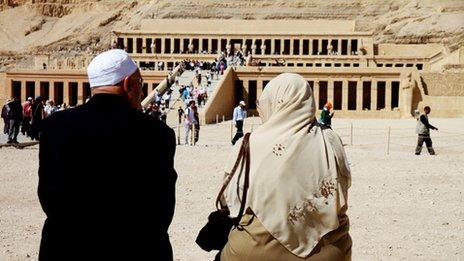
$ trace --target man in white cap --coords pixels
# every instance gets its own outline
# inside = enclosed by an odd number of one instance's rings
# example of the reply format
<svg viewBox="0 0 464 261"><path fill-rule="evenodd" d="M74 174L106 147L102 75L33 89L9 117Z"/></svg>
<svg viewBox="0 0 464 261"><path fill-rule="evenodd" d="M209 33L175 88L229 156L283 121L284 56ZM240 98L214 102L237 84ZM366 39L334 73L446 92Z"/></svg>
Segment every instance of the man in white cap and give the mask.
<svg viewBox="0 0 464 261"><path fill-rule="evenodd" d="M173 217L175 200L175 183L177 176L173 166L175 149L175 136L173 130L163 123L141 112L142 78L138 68L125 51L115 49L103 53L94 58L87 69L92 96L88 102L75 108L54 113L44 121L40 142L39 161L39 180L38 193L41 205L47 217L43 230L39 256L39 260L173 260L172 250L167 231Z"/></svg>
<svg viewBox="0 0 464 261"><path fill-rule="evenodd" d="M245 119L247 116L247 112L245 107L246 105L244 101L240 101L238 106L234 109L233 114L233 121L235 124L236 129L237 127L237 131L235 135L232 140L232 144L234 145L238 139L239 140L242 136L243 138L243 123Z"/></svg>

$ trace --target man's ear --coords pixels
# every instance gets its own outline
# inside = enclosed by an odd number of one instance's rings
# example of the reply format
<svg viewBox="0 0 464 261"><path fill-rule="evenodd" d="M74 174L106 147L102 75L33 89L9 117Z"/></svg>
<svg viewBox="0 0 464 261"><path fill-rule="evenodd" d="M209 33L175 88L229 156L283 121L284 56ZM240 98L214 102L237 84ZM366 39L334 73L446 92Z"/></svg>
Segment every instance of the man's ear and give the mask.
<svg viewBox="0 0 464 261"><path fill-rule="evenodd" d="M130 77L125 77L123 82L123 86L122 86L125 93L126 93L130 92L131 88L130 83Z"/></svg>

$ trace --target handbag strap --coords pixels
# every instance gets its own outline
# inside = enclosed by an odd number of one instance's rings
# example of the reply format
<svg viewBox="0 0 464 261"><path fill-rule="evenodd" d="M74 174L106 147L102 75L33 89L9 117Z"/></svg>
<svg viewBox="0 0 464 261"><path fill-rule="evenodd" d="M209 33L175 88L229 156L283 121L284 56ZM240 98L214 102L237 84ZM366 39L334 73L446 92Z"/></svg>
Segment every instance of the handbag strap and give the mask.
<svg viewBox="0 0 464 261"><path fill-rule="evenodd" d="M237 217L234 221L236 227L238 226L245 209L247 194L249 186L249 182L250 162L250 154L249 145L249 141L248 139L245 145L243 159L242 164L245 164L245 176L243 194L240 209Z"/></svg>
<svg viewBox="0 0 464 261"><path fill-rule="evenodd" d="M242 166L243 164L244 158L246 158L245 154L249 154L249 141L250 133L246 133L244 136L240 150L238 156L230 174L228 174L217 196L215 204L217 209L221 210L220 204L221 198L222 197L224 192L238 168L239 165L242 161ZM245 182L247 182L247 187L246 187L248 190L248 178L249 166L244 169L248 170L245 174ZM244 189L244 194L246 197L246 192ZM241 203L244 204L244 202Z"/></svg>

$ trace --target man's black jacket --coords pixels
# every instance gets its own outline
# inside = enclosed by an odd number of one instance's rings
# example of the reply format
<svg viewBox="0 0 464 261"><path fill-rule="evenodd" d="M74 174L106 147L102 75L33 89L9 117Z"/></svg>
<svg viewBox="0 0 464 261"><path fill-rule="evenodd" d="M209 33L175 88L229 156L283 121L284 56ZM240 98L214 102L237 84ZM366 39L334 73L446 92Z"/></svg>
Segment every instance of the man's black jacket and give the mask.
<svg viewBox="0 0 464 261"><path fill-rule="evenodd" d="M161 122L130 107L122 97L115 95L99 94L92 97L89 102L76 108L55 113L45 120L40 141L38 195L43 209L47 216L43 229L39 260L172 260L172 250L167 232L174 213L176 173L174 169L175 137L174 131Z"/></svg>

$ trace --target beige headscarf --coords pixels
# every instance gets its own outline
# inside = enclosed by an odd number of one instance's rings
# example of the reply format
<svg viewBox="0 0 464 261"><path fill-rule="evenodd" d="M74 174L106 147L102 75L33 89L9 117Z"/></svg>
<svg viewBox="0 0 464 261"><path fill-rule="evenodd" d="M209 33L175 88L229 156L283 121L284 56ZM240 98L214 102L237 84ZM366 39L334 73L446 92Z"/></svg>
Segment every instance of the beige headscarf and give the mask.
<svg viewBox="0 0 464 261"><path fill-rule="evenodd" d="M284 73L270 81L259 99L260 115L264 123L253 132L250 138L250 152L251 156L250 183L246 205L250 207L267 230L290 251L302 258L307 257L322 237L339 226L338 215L345 213L347 206L347 191L350 184L350 172L340 138L330 129L321 130L317 125L308 132L310 123L315 120L315 104L311 89L308 84L300 75ZM224 197L231 212L231 216L237 216L240 206L240 200L237 194L242 193L243 176L235 175L224 193ZM237 143L230 163L225 170L230 171L241 143Z"/></svg>

